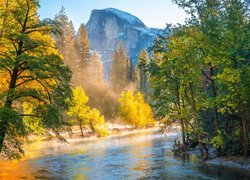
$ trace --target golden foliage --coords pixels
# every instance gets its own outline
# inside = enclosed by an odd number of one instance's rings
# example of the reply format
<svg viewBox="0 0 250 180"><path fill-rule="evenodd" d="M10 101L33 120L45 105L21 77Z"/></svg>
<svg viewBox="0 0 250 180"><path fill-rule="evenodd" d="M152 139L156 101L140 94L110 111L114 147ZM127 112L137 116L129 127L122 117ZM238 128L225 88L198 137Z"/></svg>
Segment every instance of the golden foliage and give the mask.
<svg viewBox="0 0 250 180"><path fill-rule="evenodd" d="M89 127L92 131L96 133L100 136L104 136L108 134L108 133L105 126L105 120L104 118L97 109L90 109L92 108L87 105L89 99L82 88L80 87L76 87L73 91L73 95L71 99L68 99L69 108L68 113L68 115L72 117L73 123L77 123L81 127L80 128L82 132L82 126Z"/></svg>
<svg viewBox="0 0 250 180"><path fill-rule="evenodd" d="M123 119L129 124L133 125L137 128L143 128L147 127L152 126L154 125L154 121L153 114L151 107L145 102L143 96L140 92L135 94L134 94L130 91L126 91L128 92L122 92L119 100L120 104L120 114Z"/></svg>

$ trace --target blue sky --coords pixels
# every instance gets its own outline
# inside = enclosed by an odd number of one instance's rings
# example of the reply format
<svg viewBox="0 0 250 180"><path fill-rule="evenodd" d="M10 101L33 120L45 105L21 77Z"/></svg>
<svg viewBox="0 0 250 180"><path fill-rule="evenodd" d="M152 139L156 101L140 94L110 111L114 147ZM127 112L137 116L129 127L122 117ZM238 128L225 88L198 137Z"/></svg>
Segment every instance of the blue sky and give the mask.
<svg viewBox="0 0 250 180"><path fill-rule="evenodd" d="M163 28L165 27L166 23L170 23L174 24L179 23L183 23L187 16L183 10L181 9L170 0L41 0L40 4L41 8L39 9L39 13L41 18L54 18L55 14L59 12L62 6L64 6L68 15L70 20L72 20L74 24L76 29L78 28L81 23L87 23L88 20L93 9L102 9L110 7L119 9L130 13L136 16L142 20L148 27Z"/></svg>

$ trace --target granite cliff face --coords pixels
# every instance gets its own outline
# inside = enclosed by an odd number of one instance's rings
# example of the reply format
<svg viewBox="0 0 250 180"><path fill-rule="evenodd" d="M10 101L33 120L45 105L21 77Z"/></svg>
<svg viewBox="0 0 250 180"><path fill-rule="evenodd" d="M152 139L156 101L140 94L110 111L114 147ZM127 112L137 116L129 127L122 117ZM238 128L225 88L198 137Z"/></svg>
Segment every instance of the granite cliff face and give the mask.
<svg viewBox="0 0 250 180"><path fill-rule="evenodd" d="M107 79L111 64L112 64L112 56L117 47L120 42L123 42L128 54L132 61L134 66L137 62L137 59L140 52L144 48L151 47L158 34L162 34L162 30L158 29L147 28L141 20L134 16L128 13L116 9L110 8L101 10L93 10L90 18L86 26L88 34L90 45L90 49L92 50L96 49L101 57L103 63L104 71L104 78Z"/></svg>

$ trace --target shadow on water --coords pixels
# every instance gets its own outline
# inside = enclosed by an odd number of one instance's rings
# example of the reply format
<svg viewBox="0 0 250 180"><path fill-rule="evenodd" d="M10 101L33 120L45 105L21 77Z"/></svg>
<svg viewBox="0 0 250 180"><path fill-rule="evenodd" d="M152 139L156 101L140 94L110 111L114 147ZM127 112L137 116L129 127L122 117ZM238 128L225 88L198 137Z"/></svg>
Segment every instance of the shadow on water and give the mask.
<svg viewBox="0 0 250 180"><path fill-rule="evenodd" d="M113 137L103 138L98 140L85 142L78 142L67 145L65 144L58 145L46 148L43 144L36 150L43 153L31 152L38 156L26 159L20 162L0 162L0 179L20 179L24 178L31 179L182 179L231 179L249 179L250 175L245 172L241 172L237 170L233 169L219 167L209 166L201 162L194 155L187 155L180 157L173 156L171 149L175 135L170 135L166 137L156 133L142 133L120 137Z"/></svg>

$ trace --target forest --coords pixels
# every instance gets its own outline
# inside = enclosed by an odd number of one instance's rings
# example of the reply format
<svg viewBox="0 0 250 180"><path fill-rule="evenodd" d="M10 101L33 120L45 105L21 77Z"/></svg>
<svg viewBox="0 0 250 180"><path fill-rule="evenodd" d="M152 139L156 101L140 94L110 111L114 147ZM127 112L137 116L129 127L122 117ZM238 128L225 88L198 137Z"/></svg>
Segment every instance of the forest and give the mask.
<svg viewBox="0 0 250 180"><path fill-rule="evenodd" d="M76 34L72 22L68 18L63 7L53 20L47 19L40 21L37 12L39 5L39 1L29 0L18 1L12 0L3 0L1 8L1 74L1 79L0 142L0 150L4 156L10 159L20 159L24 153L22 145L28 135L32 135L45 136L49 138L56 137L61 140L65 140L61 135L62 132L70 132L71 125L78 125L81 131L81 136L84 136L83 129L86 126L99 136L106 136L108 132L105 125L105 117L110 119L119 118L123 121L138 128L153 126L154 122L153 113L151 107L144 100L142 93L133 88L132 75L132 66L122 42L114 53L112 69L110 73L110 82L109 86L105 84L103 77L103 72L102 63L97 52L90 52L88 39L86 29L83 23ZM133 91L137 91L136 95Z"/></svg>
<svg viewBox="0 0 250 180"><path fill-rule="evenodd" d="M217 150L217 155L242 155L246 157L249 155L249 145L250 89L250 69L249 65L250 49L249 12L246 5L239 1L205 1L207 2L175 0L176 3L187 10L191 16L185 25L177 26L173 27L169 26L171 33L166 37L160 37L156 43L154 48L155 56L148 68L154 92L154 105L156 109L156 115L164 119L167 126L173 121L179 121L182 128L182 140L184 145L188 147L199 144L204 152L204 155L207 159L209 147L214 146Z"/></svg>
<svg viewBox="0 0 250 180"><path fill-rule="evenodd" d="M68 17L63 6L54 19L40 19L38 12L39 0L0 0L0 157L8 160L22 159L26 153L23 146L30 136L46 137L48 139L57 139L62 142L67 141L63 135L65 133L72 133L72 127L76 126L80 131L79 137L84 137L86 128L98 137L103 137L110 134L106 123L120 123L131 126L136 129L150 128L158 123L163 130L177 124L180 128L180 139L175 141L174 150L177 155L182 155L191 149L198 147L204 160L211 159L209 151L213 149L217 157L234 156L248 158L250 154L250 41L249 7L247 1L233 0L224 1L220 0L173 0L174 3L184 10L189 15L184 24L172 25L168 23L163 33L158 35L151 48L142 48L136 61L132 61L127 52L126 47L122 41L118 45L112 56L112 63L109 68L108 78L104 78L103 65L100 54L95 50L91 50L85 23L76 31L72 22Z"/></svg>

